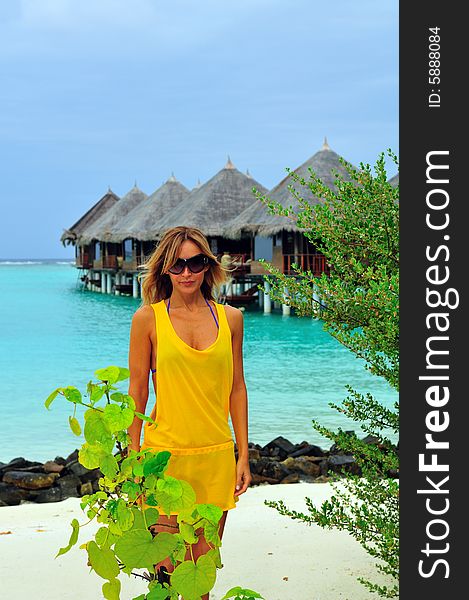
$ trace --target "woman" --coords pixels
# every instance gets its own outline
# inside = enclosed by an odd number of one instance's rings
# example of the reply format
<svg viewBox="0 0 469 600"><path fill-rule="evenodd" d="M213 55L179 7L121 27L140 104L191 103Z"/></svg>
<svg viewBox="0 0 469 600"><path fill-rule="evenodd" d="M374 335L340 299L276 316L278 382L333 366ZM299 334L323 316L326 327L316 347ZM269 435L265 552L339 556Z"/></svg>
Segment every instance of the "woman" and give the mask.
<svg viewBox="0 0 469 600"><path fill-rule="evenodd" d="M218 527L222 538L228 510L235 507L240 495L245 492L251 481L248 457L247 395L242 363L243 314L237 308L216 303L212 292L226 281L225 271L212 253L205 237L199 229L179 226L168 230L147 262L142 287L143 305L135 312L131 325L129 358L130 380L129 393L135 401L137 411L144 413L148 398L148 385L150 369L157 400L151 416L157 421L157 427L145 423L143 443L140 447L142 421L136 417L129 430L132 449L169 450L172 454L166 473L189 482L196 492L196 502L216 504L224 511ZM157 531L178 532L177 513L162 515L160 510L160 518L153 528ZM210 549L200 528L198 532L198 543L191 548L195 560ZM168 558L156 565L161 578L163 567L169 574L175 569ZM230 412L239 456L235 461L234 444L228 422ZM207 593L202 600L210 598Z"/></svg>

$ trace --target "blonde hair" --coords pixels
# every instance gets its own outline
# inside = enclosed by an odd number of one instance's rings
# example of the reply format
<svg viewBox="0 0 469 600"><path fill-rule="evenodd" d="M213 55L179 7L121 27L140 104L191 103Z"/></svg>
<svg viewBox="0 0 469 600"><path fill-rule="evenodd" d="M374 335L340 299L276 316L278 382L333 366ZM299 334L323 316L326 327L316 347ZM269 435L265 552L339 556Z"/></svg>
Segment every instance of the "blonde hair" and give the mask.
<svg viewBox="0 0 469 600"><path fill-rule="evenodd" d="M208 242L204 234L197 228L182 226L178 226L167 230L153 252L142 266L143 271L137 275L139 280L143 280L141 285L142 291L142 305L151 304L170 297L173 289L170 277L165 271L173 265L178 258L180 249L184 241L189 240L196 244L209 259L209 268L205 273L204 279L200 289L205 299L217 301L215 291L228 281L228 274L230 270L219 263L216 256L212 253Z"/></svg>

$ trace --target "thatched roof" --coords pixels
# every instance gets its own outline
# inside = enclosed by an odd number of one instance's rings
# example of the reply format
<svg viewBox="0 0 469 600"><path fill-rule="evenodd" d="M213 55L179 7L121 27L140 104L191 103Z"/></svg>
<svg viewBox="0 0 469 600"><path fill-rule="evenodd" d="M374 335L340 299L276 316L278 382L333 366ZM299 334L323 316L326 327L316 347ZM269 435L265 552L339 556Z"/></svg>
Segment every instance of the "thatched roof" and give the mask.
<svg viewBox="0 0 469 600"><path fill-rule="evenodd" d="M223 236L227 223L256 201L251 188L255 187L264 193L268 190L258 182L238 171L229 158L227 164L217 174L204 184L192 190L189 196L159 222L155 234L159 240L167 229L177 226L190 226L199 228L206 236Z"/></svg>
<svg viewBox="0 0 469 600"><path fill-rule="evenodd" d="M304 231L297 227L294 220L286 217L270 214L266 205L261 201L256 199L251 206L229 223L225 231L225 235L233 239L239 239L243 231L268 237L273 235L283 230L292 231ZM346 180L350 180L348 173L339 160L339 155L332 151L325 139L322 149L295 170L294 173L308 181L310 180L309 167L329 188L336 190L334 183L336 177L334 172L338 171ZM300 210L298 203L288 189L291 184L300 191L302 186L296 183L289 174L266 195L269 199L280 203L285 207L292 206L295 213ZM319 203L319 199L308 194L308 202L313 205Z"/></svg>
<svg viewBox="0 0 469 600"><path fill-rule="evenodd" d="M68 229L65 230L60 239L64 246L70 244L74 244L76 240L83 232L87 228L103 216L120 198L109 188L108 192L94 205L73 225Z"/></svg>
<svg viewBox="0 0 469 600"><path fill-rule="evenodd" d="M109 241L113 230L120 221L133 209L147 198L147 195L135 185L132 189L115 204L111 209L84 231L78 238L79 244L87 244L94 240L105 241Z"/></svg>
<svg viewBox="0 0 469 600"><path fill-rule="evenodd" d="M108 236L108 241L115 242L121 242L127 238L133 238L142 241L150 241L155 239L156 233L160 220L189 196L189 190L172 175L169 179L152 194L133 209L117 223Z"/></svg>

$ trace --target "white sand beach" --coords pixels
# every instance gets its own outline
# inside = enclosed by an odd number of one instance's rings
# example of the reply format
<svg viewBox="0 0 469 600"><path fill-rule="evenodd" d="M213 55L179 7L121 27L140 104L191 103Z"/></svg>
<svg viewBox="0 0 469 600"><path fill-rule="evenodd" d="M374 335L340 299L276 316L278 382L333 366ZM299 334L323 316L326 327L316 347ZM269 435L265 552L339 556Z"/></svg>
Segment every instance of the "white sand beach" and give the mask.
<svg viewBox="0 0 469 600"><path fill-rule="evenodd" d="M210 600L219 600L229 588L238 585L258 591L268 600L376 600L376 595L370 593L355 579L359 576L379 580L373 561L349 534L302 523L281 515L274 509L264 505L264 499L272 500L283 499L288 507L306 512L305 495L318 504L331 495L331 486L326 483L303 483L283 485L263 485L250 488L240 499L236 508L229 511L223 537L222 558L224 566L219 572L216 584L210 595ZM81 528L78 544L67 554L54 559L58 549L67 544L71 530L70 523L73 518L84 524L87 520L80 508L78 498L70 498L59 503L41 504L23 504L19 506L0 508L0 598L47 600L97 600L102 598L101 590L102 580L86 566L86 552L77 548L80 544L90 539L98 527L93 523ZM121 600L128 600L146 591L145 581L123 575Z"/></svg>

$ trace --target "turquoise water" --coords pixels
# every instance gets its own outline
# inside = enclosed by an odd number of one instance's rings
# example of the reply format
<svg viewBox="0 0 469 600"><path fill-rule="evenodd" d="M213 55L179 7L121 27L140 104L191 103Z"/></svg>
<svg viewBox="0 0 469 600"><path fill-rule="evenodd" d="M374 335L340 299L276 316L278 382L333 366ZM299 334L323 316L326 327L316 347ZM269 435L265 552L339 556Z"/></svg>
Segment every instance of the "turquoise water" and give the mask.
<svg viewBox="0 0 469 600"><path fill-rule="evenodd" d="M29 264L0 262L0 414L2 426L0 460L5 462L17 456L43 461L59 455L65 456L83 443L68 430L68 419L73 407L59 395L49 412L44 407L44 400L55 387L73 385L83 392L95 369L113 364L128 366L128 342L131 319L141 300L82 291L77 286L78 272L70 263L53 261ZM249 440L263 445L281 434L294 443L305 440L328 448L331 442L323 438L310 426L312 417L332 428L359 429L328 405L329 401L338 402L346 396L345 384L349 383L362 392L371 392L390 407L398 396L386 383L370 375L353 355L322 330L322 323L308 318L284 317L279 310L269 314L247 310L244 314L244 367L249 403ZM155 400L152 390L146 413L151 410Z"/></svg>

